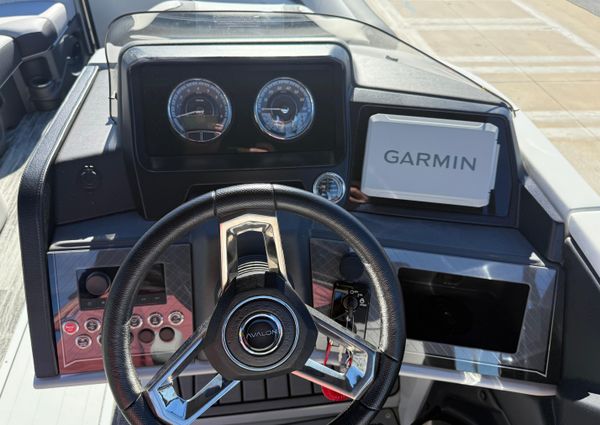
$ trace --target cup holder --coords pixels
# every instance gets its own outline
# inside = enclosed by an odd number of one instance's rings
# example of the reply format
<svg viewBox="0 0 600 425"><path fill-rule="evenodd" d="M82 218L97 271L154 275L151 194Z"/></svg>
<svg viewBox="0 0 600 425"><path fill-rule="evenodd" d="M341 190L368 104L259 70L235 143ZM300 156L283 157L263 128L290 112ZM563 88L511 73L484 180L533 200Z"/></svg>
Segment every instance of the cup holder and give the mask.
<svg viewBox="0 0 600 425"><path fill-rule="evenodd" d="M58 98L58 92L60 89L60 85L54 80L44 76L35 76L30 78L28 82L31 98L37 110L43 111L55 109L61 101Z"/></svg>
<svg viewBox="0 0 600 425"><path fill-rule="evenodd" d="M53 80L47 78L42 76L37 76L33 78L29 81L29 85L32 89L37 90L44 90L49 88L53 84Z"/></svg>

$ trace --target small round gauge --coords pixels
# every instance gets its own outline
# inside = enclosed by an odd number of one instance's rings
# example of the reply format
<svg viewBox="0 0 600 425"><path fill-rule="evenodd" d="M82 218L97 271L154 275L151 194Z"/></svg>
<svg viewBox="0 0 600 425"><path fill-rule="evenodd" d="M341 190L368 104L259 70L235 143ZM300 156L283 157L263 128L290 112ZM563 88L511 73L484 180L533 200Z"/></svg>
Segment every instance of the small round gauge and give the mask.
<svg viewBox="0 0 600 425"><path fill-rule="evenodd" d="M326 172L317 177L313 185L313 193L326 199L334 203L337 203L344 197L346 188L343 178L334 172Z"/></svg>
<svg viewBox="0 0 600 425"><path fill-rule="evenodd" d="M232 109L228 97L220 87L211 81L203 79L189 79L179 84L170 95L168 102L168 116L172 127L179 136L188 141L203 143L213 141L222 135L227 129L231 121Z"/></svg>
<svg viewBox="0 0 600 425"><path fill-rule="evenodd" d="M278 78L267 83L260 91L255 102L254 113L256 122L264 133L278 140L289 141L298 138L310 128L314 120L315 110L314 102L310 91L300 82L291 78Z"/></svg>

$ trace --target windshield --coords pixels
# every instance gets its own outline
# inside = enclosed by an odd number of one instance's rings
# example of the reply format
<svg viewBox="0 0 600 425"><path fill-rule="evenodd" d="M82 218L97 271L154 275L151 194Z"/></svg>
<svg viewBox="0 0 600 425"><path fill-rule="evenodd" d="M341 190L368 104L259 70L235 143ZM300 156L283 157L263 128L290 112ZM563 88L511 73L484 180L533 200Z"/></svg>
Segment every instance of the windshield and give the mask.
<svg viewBox="0 0 600 425"><path fill-rule="evenodd" d="M118 88L117 66L120 54L128 47L140 45L175 44L221 44L244 43L296 43L309 42L314 43L325 42L342 44L355 55L359 54L367 55L374 60L385 60L385 66L395 67L407 65L430 74L435 73L455 82L459 82L462 89L466 87L480 91L485 91L482 87L463 75L392 35L370 25L355 20L333 16L298 12L202 11L152 11L125 15L113 21L108 30L106 38L106 57L110 73L110 98L115 101ZM386 81L377 81L377 87L393 89L395 86L386 87ZM116 110L115 105L111 105L111 114L115 116ZM355 74L361 71L355 68Z"/></svg>

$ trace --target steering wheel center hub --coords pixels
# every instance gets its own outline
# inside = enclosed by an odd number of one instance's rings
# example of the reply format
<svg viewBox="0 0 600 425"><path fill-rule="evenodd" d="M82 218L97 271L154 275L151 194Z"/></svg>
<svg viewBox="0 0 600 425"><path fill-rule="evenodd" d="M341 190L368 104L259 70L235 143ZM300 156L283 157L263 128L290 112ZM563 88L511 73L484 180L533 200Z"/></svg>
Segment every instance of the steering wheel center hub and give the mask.
<svg viewBox="0 0 600 425"><path fill-rule="evenodd" d="M245 319L240 328L239 337L240 343L243 349L249 353L258 356L266 355L276 350L279 346L283 337L283 325L276 315L268 313L258 313L252 315Z"/></svg>
<svg viewBox="0 0 600 425"><path fill-rule="evenodd" d="M298 345L300 330L299 320L295 311L283 298L271 295L256 295L233 304L233 308L226 308L229 312L223 321L221 327L221 345L228 359L244 371L261 372L273 370L288 360Z"/></svg>

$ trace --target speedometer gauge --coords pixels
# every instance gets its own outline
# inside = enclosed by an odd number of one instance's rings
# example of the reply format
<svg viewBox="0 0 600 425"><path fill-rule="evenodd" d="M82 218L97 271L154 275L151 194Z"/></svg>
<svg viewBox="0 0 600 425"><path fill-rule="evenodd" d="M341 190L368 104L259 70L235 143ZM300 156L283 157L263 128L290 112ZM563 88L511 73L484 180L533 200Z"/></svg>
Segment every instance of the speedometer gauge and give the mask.
<svg viewBox="0 0 600 425"><path fill-rule="evenodd" d="M168 103L168 117L174 131L181 137L187 141L205 143L217 139L226 131L231 121L232 111L230 101L222 89L211 81L203 79L189 79L179 84L170 95Z"/></svg>
<svg viewBox="0 0 600 425"><path fill-rule="evenodd" d="M287 78L278 78L267 83L260 91L255 102L254 113L256 122L264 133L278 140L288 141L298 138L310 128L314 119L315 110L313 98L308 88L295 79Z"/></svg>

